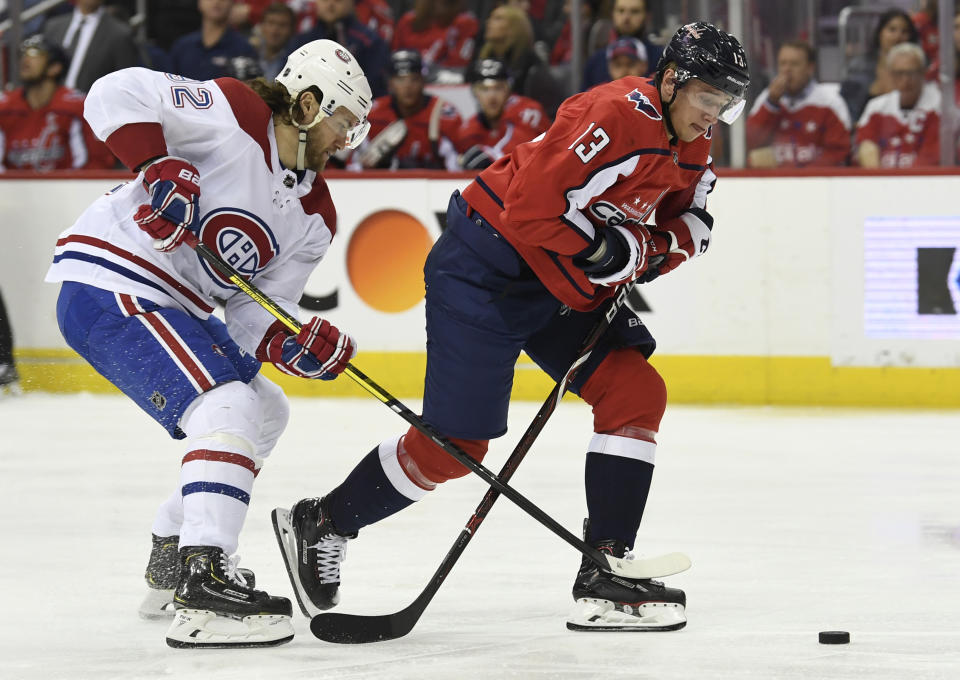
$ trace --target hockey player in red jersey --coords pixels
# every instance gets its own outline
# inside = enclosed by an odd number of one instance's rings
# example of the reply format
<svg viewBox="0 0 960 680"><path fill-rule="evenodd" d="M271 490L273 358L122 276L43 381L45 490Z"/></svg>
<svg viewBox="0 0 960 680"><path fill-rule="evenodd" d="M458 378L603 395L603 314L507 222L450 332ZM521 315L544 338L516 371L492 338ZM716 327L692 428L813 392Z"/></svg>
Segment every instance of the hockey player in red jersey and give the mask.
<svg viewBox="0 0 960 680"><path fill-rule="evenodd" d="M446 229L431 251L425 264L427 349L423 419L475 459L483 459L489 440L505 434L514 367L522 350L557 381L566 373L586 336L620 286L664 275L708 250L713 222L705 201L715 182L710 159L711 129L720 121L731 124L742 111L749 78L745 54L737 39L703 22L683 26L668 44L653 80L629 76L568 99L541 140L521 145L491 165L449 203ZM593 407L594 430L586 455L586 541L599 550L622 558L633 548L653 476L657 432L667 401L664 381L647 361L656 343L635 314L624 306L569 388ZM418 430L412 428L375 446L340 485L321 498L308 498L273 513L279 541L302 610L311 616L339 601L340 568L347 542L362 529L420 500L443 482L469 472ZM567 625L574 630L674 630L685 626L685 594L658 581L616 577L584 559L573 585L574 608ZM655 208L656 223L644 222Z"/></svg>
<svg viewBox="0 0 960 680"><path fill-rule="evenodd" d="M54 170L113 167L114 159L104 145L95 138L83 118L84 95L61 84L68 66L67 57L58 46L46 42L42 36L38 35L25 40L21 47L20 76L23 86L8 92L0 92L0 170L32 170L42 172Z"/></svg>
<svg viewBox="0 0 960 680"><path fill-rule="evenodd" d="M351 157L348 168L354 170L374 168L405 169L425 168L454 170L458 169L454 140L461 126L461 118L455 107L441 99L424 92L424 67L420 54L412 50L400 50L393 53L390 58L388 87L390 94L374 100L369 116L370 132L363 145Z"/></svg>
<svg viewBox="0 0 960 680"><path fill-rule="evenodd" d="M352 337L316 316L296 336L182 243L194 236L286 307L294 309L312 272L329 247L336 230L336 211L321 173L332 154L363 141L372 96L366 78L351 54L338 43L321 39L295 49L274 83L261 79L246 84L231 78L201 81L139 68L123 69L97 80L87 96L86 115L96 133L138 177L96 200L60 238L46 280L61 283L56 316L67 343L183 445L178 485L154 518L153 547L145 576L151 590L140 611L146 617L172 616L166 642L173 647L275 646L293 638L290 600L258 590L237 570L234 557L256 476L286 426L290 409L282 390L258 372L266 361L292 376L325 380L337 378L357 349ZM212 315L218 300L224 303L224 322Z"/></svg>
<svg viewBox="0 0 960 680"><path fill-rule="evenodd" d="M508 68L503 62L495 59L484 59L472 64L466 75L479 109L477 114L467 121L458 133L457 148L461 152L460 165L465 169L484 169L501 157L512 152L519 145L535 138L549 127L550 121L543 108L537 101L527 97L511 93L511 80Z"/></svg>

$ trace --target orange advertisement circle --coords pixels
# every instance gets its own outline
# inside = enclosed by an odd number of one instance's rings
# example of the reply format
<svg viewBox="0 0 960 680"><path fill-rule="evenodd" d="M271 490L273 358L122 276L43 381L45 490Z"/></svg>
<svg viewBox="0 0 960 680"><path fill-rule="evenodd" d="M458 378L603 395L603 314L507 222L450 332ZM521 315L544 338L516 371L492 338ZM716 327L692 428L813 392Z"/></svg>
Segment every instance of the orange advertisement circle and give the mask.
<svg viewBox="0 0 960 680"><path fill-rule="evenodd" d="M391 313L403 312L413 307L424 298L423 266L428 252L432 246L432 238L421 222L408 213L398 210L382 210L365 217L352 233L347 250L347 273L353 289L366 304L379 311Z"/></svg>

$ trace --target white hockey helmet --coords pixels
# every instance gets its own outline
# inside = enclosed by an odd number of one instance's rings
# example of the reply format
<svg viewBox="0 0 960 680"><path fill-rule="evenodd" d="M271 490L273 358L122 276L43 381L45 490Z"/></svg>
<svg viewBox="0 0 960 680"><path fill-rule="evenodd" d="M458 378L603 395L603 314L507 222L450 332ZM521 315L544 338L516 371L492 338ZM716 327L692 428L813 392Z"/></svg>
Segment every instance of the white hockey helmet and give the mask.
<svg viewBox="0 0 960 680"><path fill-rule="evenodd" d="M369 130L367 116L372 105L372 92L362 69L348 50L332 40L316 40L305 44L294 51L288 58L276 81L284 85L295 103L303 91L315 86L319 90L321 111L312 122L298 125L303 132L312 127L325 117L332 115L341 105L357 117L358 123L347 132L347 147L353 149L361 143Z"/></svg>

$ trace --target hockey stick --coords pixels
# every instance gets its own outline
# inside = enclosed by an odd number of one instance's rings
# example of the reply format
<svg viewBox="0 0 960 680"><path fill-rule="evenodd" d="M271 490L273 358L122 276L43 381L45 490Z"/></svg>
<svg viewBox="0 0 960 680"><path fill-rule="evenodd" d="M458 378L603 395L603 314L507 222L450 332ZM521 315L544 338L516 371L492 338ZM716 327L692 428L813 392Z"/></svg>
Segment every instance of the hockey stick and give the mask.
<svg viewBox="0 0 960 680"><path fill-rule="evenodd" d="M491 486L422 592L410 605L395 613L383 615L359 615L339 613L322 613L312 618L311 630L316 637L327 642L353 644L390 640L405 636L412 630L477 531L501 493ZM624 303L632 285L623 286L611 302L609 309L589 333L578 356L561 380L557 382L496 477L504 484L508 482L555 410L562 397L607 330L613 318ZM649 577L663 576L685 570L689 565L689 558L677 553L636 561L637 565L642 563Z"/></svg>
<svg viewBox="0 0 960 680"><path fill-rule="evenodd" d="M407 407L350 363L343 372L414 427L432 440L435 444L516 504L520 508L603 569L628 578L650 578L649 573L642 560L627 560L602 553L574 535L516 490L498 479L492 472L461 449L446 439ZM242 291L288 327L292 332L299 333L301 326L298 320L283 309L197 238L192 232L188 232L184 240L200 256ZM678 570L656 574L666 576L689 568L689 559L685 565L677 562ZM616 297L622 301L627 291L622 288ZM609 310L607 316L612 317Z"/></svg>

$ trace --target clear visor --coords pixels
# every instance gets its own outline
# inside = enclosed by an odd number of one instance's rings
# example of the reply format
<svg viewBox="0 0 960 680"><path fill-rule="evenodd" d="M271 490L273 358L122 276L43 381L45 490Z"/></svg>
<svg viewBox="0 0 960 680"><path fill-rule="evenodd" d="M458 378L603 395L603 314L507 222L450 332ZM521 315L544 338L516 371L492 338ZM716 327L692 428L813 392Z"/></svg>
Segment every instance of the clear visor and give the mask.
<svg viewBox="0 0 960 680"><path fill-rule="evenodd" d="M745 108L745 99L741 97L736 97L713 88L709 91L701 90L693 91L688 87L680 91L685 94L690 105L714 118L729 125L736 121Z"/></svg>
<svg viewBox="0 0 960 680"><path fill-rule="evenodd" d="M337 135L345 137L345 146L350 149L354 149L358 147L366 137L370 129L370 125L366 117L357 121L356 123L351 124L352 115L347 115L347 109L341 108L335 113L327 117L325 121L333 130Z"/></svg>

